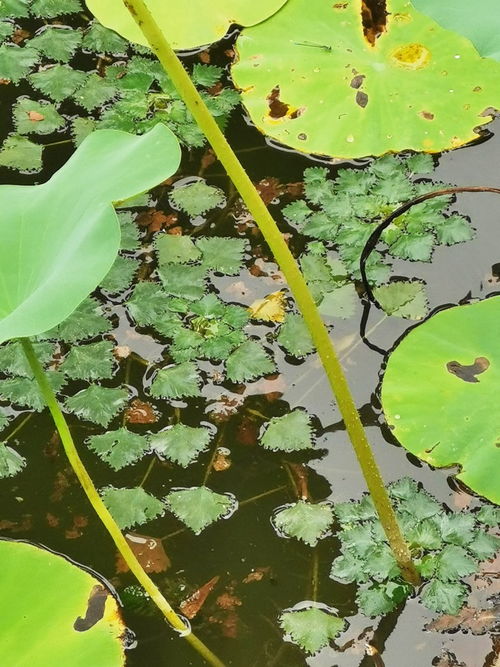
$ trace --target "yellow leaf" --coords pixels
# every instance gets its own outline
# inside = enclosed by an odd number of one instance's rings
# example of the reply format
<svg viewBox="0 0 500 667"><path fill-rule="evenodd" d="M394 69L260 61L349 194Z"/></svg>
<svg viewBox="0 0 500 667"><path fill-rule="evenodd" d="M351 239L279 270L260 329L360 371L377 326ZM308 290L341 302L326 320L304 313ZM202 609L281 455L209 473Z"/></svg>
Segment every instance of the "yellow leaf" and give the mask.
<svg viewBox="0 0 500 667"><path fill-rule="evenodd" d="M285 316L284 291L277 291L268 295L262 299L258 299L253 302L248 309L251 315L251 318L263 321L283 322Z"/></svg>

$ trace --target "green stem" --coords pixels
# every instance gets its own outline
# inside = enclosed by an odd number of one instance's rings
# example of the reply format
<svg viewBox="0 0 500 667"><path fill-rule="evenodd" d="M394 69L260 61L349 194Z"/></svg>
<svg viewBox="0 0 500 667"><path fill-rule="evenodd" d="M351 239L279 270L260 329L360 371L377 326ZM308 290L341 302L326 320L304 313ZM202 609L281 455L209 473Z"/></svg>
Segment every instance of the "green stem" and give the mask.
<svg viewBox="0 0 500 667"><path fill-rule="evenodd" d="M183 66L158 26L143 0L123 0L189 110L206 136L218 158L226 170L261 231L284 275L307 325L319 354L374 503L397 562L405 579L416 585L419 580L409 549L402 535L384 483L365 433L345 376L327 331L304 278L280 231L254 186L201 97Z"/></svg>
<svg viewBox="0 0 500 667"><path fill-rule="evenodd" d="M100 497L85 467L78 454L66 420L59 406L55 395L37 358L30 340L25 337L20 340L34 376L60 436L65 451L71 465L92 506L111 536L116 546L129 568L168 621L203 657L209 664L215 667L224 667L223 663L191 632L189 628L176 613L150 578L143 569L107 508Z"/></svg>

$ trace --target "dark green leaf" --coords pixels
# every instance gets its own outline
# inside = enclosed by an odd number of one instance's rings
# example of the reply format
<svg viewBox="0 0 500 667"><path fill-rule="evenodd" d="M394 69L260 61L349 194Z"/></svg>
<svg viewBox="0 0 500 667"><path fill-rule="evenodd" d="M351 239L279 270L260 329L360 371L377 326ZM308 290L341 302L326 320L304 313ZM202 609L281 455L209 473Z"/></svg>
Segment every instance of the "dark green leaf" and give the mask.
<svg viewBox="0 0 500 667"><path fill-rule="evenodd" d="M454 581L468 575L473 573L476 569L476 563L468 556L466 551L461 547L453 545L447 545L440 553L437 557L436 577L442 581Z"/></svg>
<svg viewBox="0 0 500 667"><path fill-rule="evenodd" d="M46 68L30 75L29 80L31 84L45 95L58 102L70 97L83 83L86 77L86 73L73 69L68 65L57 64Z"/></svg>
<svg viewBox="0 0 500 667"><path fill-rule="evenodd" d="M218 237L212 237L210 238L199 238L197 241L197 248L201 251L203 256L202 261L204 267L221 272L228 275L236 275L240 270L243 263L243 256L245 252L247 244L245 240L232 238Z"/></svg>
<svg viewBox="0 0 500 667"><path fill-rule="evenodd" d="M103 26L97 22L93 22L83 38L82 45L84 49L100 53L122 54L126 53L128 45L126 41L115 32Z"/></svg>
<svg viewBox="0 0 500 667"><path fill-rule="evenodd" d="M201 258L201 251L195 245L191 238L187 236L164 233L156 239L155 243L158 255L159 264L184 264L196 261Z"/></svg>
<svg viewBox="0 0 500 667"><path fill-rule="evenodd" d="M226 361L226 373L229 380L236 383L240 383L252 380L267 374L272 373L276 370L274 362L267 354L263 346L259 343L253 340L249 340L233 351Z"/></svg>
<svg viewBox="0 0 500 667"><path fill-rule="evenodd" d="M12 44L2 44L0 47L0 79L10 80L14 83L18 83L22 79L26 77L30 70L37 62L39 58L39 54L35 49L28 47L22 47Z"/></svg>
<svg viewBox="0 0 500 667"><path fill-rule="evenodd" d="M45 407L45 401L38 387L36 380L29 378L17 377L8 379L0 380L0 397L11 402L15 405L25 406L37 411L42 411ZM46 376L54 392L58 392L65 383L64 375L61 372L51 371Z"/></svg>
<svg viewBox="0 0 500 667"><path fill-rule="evenodd" d="M113 356L114 345L108 341L103 341L92 344L73 346L59 369L72 379L77 379L89 381L93 380L109 378L113 377L113 371L115 364Z"/></svg>
<svg viewBox="0 0 500 667"><path fill-rule="evenodd" d="M368 576L365 570L365 561L360 559L358 555L350 552L349 552L337 557L333 562L330 574L331 578L339 580L345 583L351 583L355 581L362 584L368 580Z"/></svg>
<svg viewBox="0 0 500 667"><path fill-rule="evenodd" d="M19 99L13 108L13 119L18 132L21 134L27 134L32 133L41 135L50 134L55 131L62 128L65 124L65 120L58 112L54 105L47 102L38 102L24 97Z"/></svg>
<svg viewBox="0 0 500 667"><path fill-rule="evenodd" d="M197 180L196 182L175 188L171 191L169 199L171 203L175 208L183 211L191 217L195 217L201 215L214 208L222 206L225 202L225 197L223 191L216 187L207 185L203 180Z"/></svg>
<svg viewBox="0 0 500 667"><path fill-rule="evenodd" d="M134 258L121 256L117 256L113 265L108 273L100 284L101 289L105 290L110 293L115 294L122 292L130 286L139 267L139 261Z"/></svg>
<svg viewBox="0 0 500 667"><path fill-rule="evenodd" d="M418 281L406 281L398 280L382 286L376 287L373 291L375 297L387 314L415 320L423 319L427 313L427 301L425 293L425 287L423 283Z"/></svg>
<svg viewBox="0 0 500 667"><path fill-rule="evenodd" d="M138 325L143 326L151 325L156 320L160 318L168 309L171 298L157 283L144 281L138 283L135 287L132 295L127 304L128 310Z"/></svg>
<svg viewBox="0 0 500 667"><path fill-rule="evenodd" d="M20 455L17 451L7 446L3 443L0 443L0 478L11 477L15 475L25 467L26 463L26 459Z"/></svg>
<svg viewBox="0 0 500 667"><path fill-rule="evenodd" d="M206 269L201 266L187 266L175 264L163 264L159 270L159 274L166 291L171 295L190 300L198 300L202 298L205 288Z"/></svg>
<svg viewBox="0 0 500 667"><path fill-rule="evenodd" d="M69 317L56 327L44 333L41 337L45 339L56 339L70 343L83 340L94 337L100 334L107 333L112 328L110 322L103 314L103 309L95 299L89 297L82 302Z"/></svg>
<svg viewBox="0 0 500 667"><path fill-rule="evenodd" d="M101 425L106 427L119 412L123 409L129 396L128 391L122 388L106 388L99 385L92 384L87 388L77 393L76 395L66 399L65 405L68 411L72 412L81 418Z"/></svg>
<svg viewBox="0 0 500 667"><path fill-rule="evenodd" d="M88 111L91 111L101 106L107 102L118 96L118 88L107 80L96 73L90 73L87 77L84 83L78 88L73 97L76 103Z"/></svg>
<svg viewBox="0 0 500 667"><path fill-rule="evenodd" d="M425 587L421 595L422 601L428 608L438 612L454 615L458 613L467 598L468 592L467 588L464 584L455 582L443 582L438 579L434 579Z"/></svg>
<svg viewBox="0 0 500 667"><path fill-rule="evenodd" d="M185 362L178 365L171 366L158 371L150 388L150 393L153 397L158 398L176 399L180 398L201 396L200 385L201 381L198 370L195 364L190 362Z"/></svg>
<svg viewBox="0 0 500 667"><path fill-rule="evenodd" d="M5 141L0 151L0 166L2 166L17 170L34 172L39 171L42 167L42 153L43 147L32 142L26 137L15 135L10 135Z"/></svg>
<svg viewBox="0 0 500 667"><path fill-rule="evenodd" d="M72 57L81 43L82 37L79 31L63 26L46 26L43 31L29 41L29 46L36 49L49 59L62 62L68 62Z"/></svg>
<svg viewBox="0 0 500 667"><path fill-rule="evenodd" d="M279 334L277 338L278 343L283 346L288 353L298 358L303 357L314 351L315 347L310 333L302 316L294 313L288 313L283 323L280 328Z"/></svg>
<svg viewBox="0 0 500 667"><path fill-rule="evenodd" d="M21 343L18 340L10 343L0 346L0 369L2 373L30 378L34 376ZM55 351L55 347L52 343L42 342L35 342L33 345L34 352L40 364L45 365L52 359Z"/></svg>

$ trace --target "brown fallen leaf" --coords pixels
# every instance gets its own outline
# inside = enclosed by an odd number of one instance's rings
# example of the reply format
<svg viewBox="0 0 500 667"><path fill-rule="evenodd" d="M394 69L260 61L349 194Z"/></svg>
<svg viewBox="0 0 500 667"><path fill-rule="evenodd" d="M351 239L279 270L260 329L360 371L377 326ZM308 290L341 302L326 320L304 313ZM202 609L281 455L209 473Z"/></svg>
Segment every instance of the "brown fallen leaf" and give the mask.
<svg viewBox="0 0 500 667"><path fill-rule="evenodd" d="M227 421L236 413L243 403L243 397L236 395L230 396L226 394L222 394L219 398L207 406L207 412L216 423L222 423Z"/></svg>
<svg viewBox="0 0 500 667"><path fill-rule="evenodd" d="M261 198L264 202L267 205L272 203L275 204L279 203L279 197L283 194L285 189L278 179L274 177L270 177L265 179L260 180L255 186Z"/></svg>
<svg viewBox="0 0 500 667"><path fill-rule="evenodd" d="M131 353L131 349L129 346L125 345L119 345L114 348L113 353L116 359L120 360L121 359L125 359L129 357Z"/></svg>
<svg viewBox="0 0 500 667"><path fill-rule="evenodd" d="M150 403L141 401L141 400L135 398L125 412L125 422L133 424L148 424L158 422L158 416Z"/></svg>
<svg viewBox="0 0 500 667"><path fill-rule="evenodd" d="M59 526L60 520L57 516L47 511L46 516L46 520L49 527L55 527Z"/></svg>
<svg viewBox="0 0 500 667"><path fill-rule="evenodd" d="M29 31L19 28L17 28L14 32L11 38L12 42L19 45L20 44L25 40L31 36L31 34Z"/></svg>
<svg viewBox="0 0 500 667"><path fill-rule="evenodd" d="M220 576L215 576L205 584L202 586L180 604L180 610L184 616L185 616L189 619L193 619L198 613L204 604L208 596L219 580Z"/></svg>
<svg viewBox="0 0 500 667"><path fill-rule="evenodd" d="M456 615L442 615L425 626L424 630L431 630L441 632L453 632L459 629L471 631L474 635L481 635L500 627L500 605L496 605L488 609L478 609L466 606Z"/></svg>
<svg viewBox="0 0 500 667"><path fill-rule="evenodd" d="M44 115L36 111L29 111L27 114L30 121L37 122L43 121L46 117Z"/></svg>
<svg viewBox="0 0 500 667"><path fill-rule="evenodd" d="M54 431L48 442L45 446L43 452L45 457L51 459L55 459L59 455L61 447L61 442L59 434L57 431Z"/></svg>
<svg viewBox="0 0 500 667"><path fill-rule="evenodd" d="M165 551L161 540L155 538L150 536L130 532L125 534L125 538L134 554L142 566L147 573L158 573L166 571L171 566L171 562ZM116 560L116 573L122 573L128 572L129 568L120 553L117 553Z"/></svg>
<svg viewBox="0 0 500 667"><path fill-rule="evenodd" d="M227 611L222 611L217 615L210 616L208 620L211 623L220 625L222 635L227 638L234 639L238 638L241 622L237 613L231 609Z"/></svg>
<svg viewBox="0 0 500 667"><path fill-rule="evenodd" d="M457 661L456 655L445 649L442 653L440 657L434 658L438 660L437 662L432 661L433 667L466 667L465 663Z"/></svg>
<svg viewBox="0 0 500 667"><path fill-rule="evenodd" d="M222 609L227 610L233 610L242 605L242 600L231 592L226 591L218 596L216 600L216 605Z"/></svg>
<svg viewBox="0 0 500 667"><path fill-rule="evenodd" d="M80 538L83 534L82 528L85 528L88 524L88 519L86 516L78 515L73 515L73 524L71 528L65 531L65 539L76 539Z"/></svg>
<svg viewBox="0 0 500 667"><path fill-rule="evenodd" d="M9 531L14 533L21 532L26 532L32 529L33 524L32 519L32 515L27 514L22 516L21 520L19 522L15 522L8 520L0 520L0 531Z"/></svg>
<svg viewBox="0 0 500 667"><path fill-rule="evenodd" d="M256 445L259 437L259 426L254 419L246 415L244 415L238 425L236 433L236 440L241 444L248 446Z"/></svg>
<svg viewBox="0 0 500 667"><path fill-rule="evenodd" d="M218 472L227 470L231 467L232 463L230 457L230 450L223 447L219 447L216 452L214 460L212 464L213 469Z"/></svg>
<svg viewBox="0 0 500 667"><path fill-rule="evenodd" d="M262 567L253 569L242 581L242 583L246 584L261 581L264 577L269 575L271 571L270 565L265 567Z"/></svg>
<svg viewBox="0 0 500 667"><path fill-rule="evenodd" d="M49 498L50 502L60 502L63 498L66 492L76 481L76 477L71 467L68 467L63 470L56 473L53 485L53 490Z"/></svg>

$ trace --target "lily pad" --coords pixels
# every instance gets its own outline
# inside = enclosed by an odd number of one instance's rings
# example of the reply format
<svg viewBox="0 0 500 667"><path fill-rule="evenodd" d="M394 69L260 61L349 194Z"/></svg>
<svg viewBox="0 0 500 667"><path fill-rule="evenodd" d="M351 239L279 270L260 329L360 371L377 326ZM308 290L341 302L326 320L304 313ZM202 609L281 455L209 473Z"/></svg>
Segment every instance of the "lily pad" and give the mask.
<svg viewBox="0 0 500 667"><path fill-rule="evenodd" d="M69 160L48 182L33 186L18 186L4 185L0 187L0 265L2 269L2 281L0 287L0 343L10 338L36 335L48 330L67 318L84 299L100 282L111 268L120 245L120 225L111 202L127 199L154 186L172 174L177 168L180 158L179 144L172 132L159 123L148 133L139 137L115 130L99 130L88 136Z"/></svg>
<svg viewBox="0 0 500 667"><path fill-rule="evenodd" d="M500 296L468 305L453 307L439 312L409 332L390 355L382 384L382 403L387 421L394 435L405 448L436 468L460 464L461 470L457 477L473 490L500 505L500 489L495 471L500 467L500 419L497 408L497 397L500 380L500 353L498 345L500 310Z"/></svg>
<svg viewBox="0 0 500 667"><path fill-rule="evenodd" d="M220 40L226 33L233 23L245 26L251 26L263 21L276 12L285 4L286 0L225 0L190 0L189 4L182 0L147 0L146 5L174 49L181 50L191 49ZM114 30L130 41L145 45L149 44L121 0L86 0L89 9L103 25Z"/></svg>
<svg viewBox="0 0 500 667"><path fill-rule="evenodd" d="M387 27L373 45L364 37L361 19L361 0L347 0L333 4L322 0L290 0L280 12L269 21L243 31L236 43L238 58L232 70L233 79L242 92L242 100L258 129L283 144L308 153L324 154L341 158L354 158L412 149L416 151L437 152L463 145L478 137L477 127L491 121L491 116L483 113L488 107L500 107L500 90L497 84L500 71L498 64L481 58L468 40L439 26L430 18L416 11L408 0L387 0Z"/></svg>
<svg viewBox="0 0 500 667"><path fill-rule="evenodd" d="M9 612L0 615L0 650L3 664L22 666L37 664L42 665L64 665L68 667L85 667L89 665L105 665L111 667L125 664L124 648L121 639L125 631L116 600L100 579L62 556L29 543L4 540L0 540L0 566L2 573L1 607Z"/></svg>

